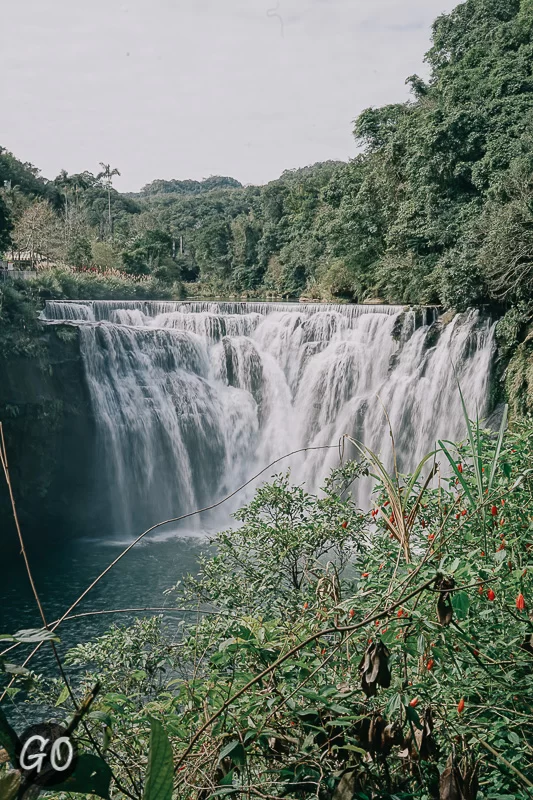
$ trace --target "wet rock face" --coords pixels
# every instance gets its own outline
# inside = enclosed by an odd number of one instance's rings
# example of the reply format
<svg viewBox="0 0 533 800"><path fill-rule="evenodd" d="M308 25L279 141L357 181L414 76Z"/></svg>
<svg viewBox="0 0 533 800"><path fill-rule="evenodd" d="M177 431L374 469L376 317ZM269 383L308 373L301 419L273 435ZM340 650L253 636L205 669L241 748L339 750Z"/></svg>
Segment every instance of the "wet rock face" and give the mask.
<svg viewBox="0 0 533 800"><path fill-rule="evenodd" d="M94 466L93 423L79 348L78 331L72 327L56 326L42 331L42 355L37 358L0 354L0 419L3 423L11 478L20 519L26 537L40 537L54 533L86 533L94 524L98 515L98 503L93 503L91 509L87 508L86 489L87 479ZM0 490L0 528L4 533L1 544L16 546L10 503L2 475Z"/></svg>

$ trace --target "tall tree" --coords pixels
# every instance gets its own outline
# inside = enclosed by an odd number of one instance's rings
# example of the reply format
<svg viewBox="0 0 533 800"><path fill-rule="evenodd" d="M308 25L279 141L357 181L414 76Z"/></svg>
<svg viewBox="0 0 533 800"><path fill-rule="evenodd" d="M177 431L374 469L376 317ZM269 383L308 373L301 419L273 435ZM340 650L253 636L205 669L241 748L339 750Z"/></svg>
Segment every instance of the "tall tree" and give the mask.
<svg viewBox="0 0 533 800"><path fill-rule="evenodd" d="M0 253L2 253L8 246L10 242L10 236L12 227L12 223L8 209L1 196L0 197Z"/></svg>
<svg viewBox="0 0 533 800"><path fill-rule="evenodd" d="M102 171L97 175L97 179L102 180L105 187L106 187L108 196L108 215L109 233L111 239L112 237L113 228L112 225L111 202L111 191L114 176L120 176L121 172L116 168L111 169L111 165L100 162L100 166L102 167Z"/></svg>

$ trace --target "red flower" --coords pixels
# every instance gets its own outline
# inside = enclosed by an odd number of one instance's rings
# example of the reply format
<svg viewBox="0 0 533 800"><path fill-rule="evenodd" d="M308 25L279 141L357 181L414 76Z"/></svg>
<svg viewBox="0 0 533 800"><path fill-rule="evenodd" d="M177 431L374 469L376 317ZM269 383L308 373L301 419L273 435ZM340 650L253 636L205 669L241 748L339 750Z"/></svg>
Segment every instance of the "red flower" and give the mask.
<svg viewBox="0 0 533 800"><path fill-rule="evenodd" d="M361 577L365 578L369 577L369 573L368 572L364 572Z"/></svg>
<svg viewBox="0 0 533 800"><path fill-rule="evenodd" d="M421 524L422 528L425 528L426 527L426 523L424 519L421 519Z"/></svg>
<svg viewBox="0 0 533 800"><path fill-rule="evenodd" d="M457 709L459 714L462 714L464 710L465 706L465 703L464 698L461 698L461 699L458 704Z"/></svg>
<svg viewBox="0 0 533 800"><path fill-rule="evenodd" d="M519 593L519 594L516 600L516 606L519 611L521 611L525 610L526 605L525 603L525 599L522 593Z"/></svg>
<svg viewBox="0 0 533 800"><path fill-rule="evenodd" d="M462 473L463 471L463 467L461 463L460 462L457 466L457 469L459 473Z"/></svg>
<svg viewBox="0 0 533 800"><path fill-rule="evenodd" d="M483 595L482 594L484 593L484 589L483 585L480 585L478 589L479 594Z"/></svg>
<svg viewBox="0 0 533 800"><path fill-rule="evenodd" d="M491 509L491 513L493 517L497 516L498 512L497 506L493 505Z"/></svg>
<svg viewBox="0 0 533 800"><path fill-rule="evenodd" d="M479 657L479 650L475 649L473 649L473 655L477 657L478 655Z"/></svg>
<svg viewBox="0 0 533 800"><path fill-rule="evenodd" d="M414 698L409 702L409 706L413 708L415 708L418 704L418 698Z"/></svg>
<svg viewBox="0 0 533 800"><path fill-rule="evenodd" d="M462 513L461 511L462 516L466 516L467 514L467 510L465 509L463 509Z"/></svg>
<svg viewBox="0 0 533 800"><path fill-rule="evenodd" d="M428 537L428 541L433 541L435 538L435 534L429 534Z"/></svg>
<svg viewBox="0 0 533 800"><path fill-rule="evenodd" d="M303 606L303 609L306 610L309 608L309 603L306 601Z"/></svg>
<svg viewBox="0 0 533 800"><path fill-rule="evenodd" d="M400 608L397 613L397 617L400 618L404 615L404 612L402 608Z"/></svg>
<svg viewBox="0 0 533 800"><path fill-rule="evenodd" d="M347 521L343 521L342 524L342 526L345 530L348 526L348 522Z"/></svg>
<svg viewBox="0 0 533 800"><path fill-rule="evenodd" d="M350 609L349 614L350 618L353 618L355 615L355 611L352 607L352 609Z"/></svg>
<svg viewBox="0 0 533 800"><path fill-rule="evenodd" d="M430 670L433 668L434 664L434 660L432 659L430 659L427 663L427 669Z"/></svg>
<svg viewBox="0 0 533 800"><path fill-rule="evenodd" d="M494 601L496 596L493 590L491 589L490 589L487 594L487 597L490 602L492 602Z"/></svg>

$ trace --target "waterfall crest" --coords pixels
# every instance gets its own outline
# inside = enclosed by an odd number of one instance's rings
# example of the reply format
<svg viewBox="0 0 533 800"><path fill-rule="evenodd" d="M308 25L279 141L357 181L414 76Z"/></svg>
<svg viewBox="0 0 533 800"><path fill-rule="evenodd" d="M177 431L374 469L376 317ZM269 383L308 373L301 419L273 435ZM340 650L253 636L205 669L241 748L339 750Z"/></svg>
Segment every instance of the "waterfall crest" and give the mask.
<svg viewBox="0 0 533 800"><path fill-rule="evenodd" d="M115 512L114 528L129 532L218 500L271 461L294 449L336 444L345 433L355 436L387 459L391 456L389 429L383 409L387 410L395 435L401 470L408 470L433 447L437 438L459 438L465 433L454 371L455 366L470 413L488 414L494 325L474 311L459 315L443 326L435 309L410 310L392 306L352 306L284 303L231 303L124 301L48 301L42 317L51 324L67 321L78 326L85 371L98 430L102 467L105 471ZM338 461L338 451L314 451L282 463L277 471L291 467L294 478L315 489L327 471ZM358 497L364 506L369 498Z"/></svg>

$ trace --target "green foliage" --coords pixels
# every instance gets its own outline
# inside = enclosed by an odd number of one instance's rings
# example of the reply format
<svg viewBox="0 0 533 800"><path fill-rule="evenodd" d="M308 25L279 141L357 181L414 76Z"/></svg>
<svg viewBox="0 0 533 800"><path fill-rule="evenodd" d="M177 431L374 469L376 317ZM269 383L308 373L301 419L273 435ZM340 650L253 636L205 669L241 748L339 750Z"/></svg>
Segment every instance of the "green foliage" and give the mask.
<svg viewBox="0 0 533 800"><path fill-rule="evenodd" d="M64 268L42 271L30 280L25 282L26 293L34 299L37 304L47 299L71 299L75 300L92 299L181 299L182 289L180 284L164 284L153 276L132 276L116 270L99 271L95 268L77 271Z"/></svg>
<svg viewBox="0 0 533 800"><path fill-rule="evenodd" d="M533 490L533 434L525 424L498 436L471 423L467 442L447 445L435 458L453 466L430 485L434 453L409 477L386 471L377 456L368 451L360 464L349 463L334 472L320 495L314 497L281 476L259 489L254 499L238 513L239 529L216 536L197 573L175 588L180 604L194 612L194 620L184 615L178 640L156 619L137 621L132 628L116 628L93 643L76 647L68 662L86 673L75 690L81 697L97 678L103 686L87 720L117 778L137 797L152 797L156 774L168 797L173 773L173 798L202 798L259 792L269 797L375 798L438 798L458 770L473 788L470 796L528 798L532 771L531 736L533 569L531 565ZM370 514L357 510L349 498L349 486L370 472L377 477ZM60 683L48 689L39 681L40 690L68 713L70 702Z"/></svg>
<svg viewBox="0 0 533 800"><path fill-rule="evenodd" d="M12 222L8 210L2 197L0 197L0 257L11 241Z"/></svg>
<svg viewBox="0 0 533 800"><path fill-rule="evenodd" d="M105 800L110 800L110 788L112 777L112 771L106 762L98 756L88 753L82 753L78 758L74 772L63 782L54 787L54 793L75 793L87 796L96 796Z"/></svg>
<svg viewBox="0 0 533 800"><path fill-rule="evenodd" d="M147 196L163 194L193 195L200 194L219 188L242 188L242 184L238 181L230 177L212 176L200 182L192 180L157 180L143 187L141 191L142 195Z"/></svg>
<svg viewBox="0 0 533 800"><path fill-rule="evenodd" d="M171 745L161 723L153 718L151 722L151 729L146 780L143 796L143 800L172 800L173 780L173 761Z"/></svg>
<svg viewBox="0 0 533 800"><path fill-rule="evenodd" d="M87 267L92 261L92 252L91 243L87 237L76 237L69 246L67 254L68 263L77 268Z"/></svg>
<svg viewBox="0 0 533 800"><path fill-rule="evenodd" d="M301 603L301 598L316 581L315 571L322 562L334 564L336 570L343 570L360 544L355 544L358 530L363 538L363 519L350 498L344 498L345 490L359 475L363 468L351 463L346 469L335 472L326 484L324 497L318 498L291 484L289 475L280 475L271 483L259 488L251 503L234 515L241 524L238 529L218 534L212 542L216 554L200 558L200 575L186 579L185 589L188 600L202 603L216 601L216 606L255 613L276 612L284 616L295 603Z"/></svg>
<svg viewBox="0 0 533 800"><path fill-rule="evenodd" d="M172 265L172 240L169 234L156 230L149 230L133 242L131 248L122 255L125 270L128 274L141 275L148 274L155 272L168 265Z"/></svg>
<svg viewBox="0 0 533 800"><path fill-rule="evenodd" d="M192 293L269 294L359 301L378 297L394 303L435 303L462 311L470 306L493 305L498 310L533 299L533 81L532 0L468 0L434 22L432 47L427 56L431 72L427 84L414 74L407 79L413 98L407 103L367 109L355 120L354 135L363 152L348 164L332 161L289 172L264 187L244 187L232 178L214 176L204 181L156 180L137 195L122 196L111 187L112 170L108 164L100 175L60 175L53 183L43 180L32 165L19 163L10 153L0 153L0 179L4 173L12 184L4 199L15 225L30 199L45 197L61 212L65 233L64 262L81 267L89 263L88 241L93 254L104 241L110 248L94 262L109 269L120 262L131 275L154 275L169 285L180 279L199 283Z"/></svg>
<svg viewBox="0 0 533 800"><path fill-rule="evenodd" d="M27 292L27 287L20 283L5 282L0 287L0 358L22 356L37 357L43 352L39 338L40 329L37 319L37 308L31 294Z"/></svg>

